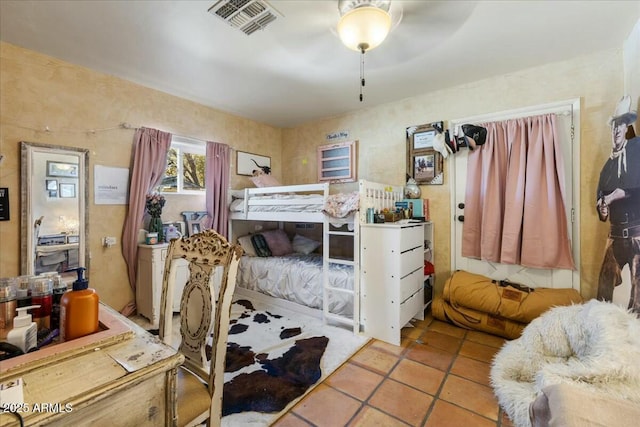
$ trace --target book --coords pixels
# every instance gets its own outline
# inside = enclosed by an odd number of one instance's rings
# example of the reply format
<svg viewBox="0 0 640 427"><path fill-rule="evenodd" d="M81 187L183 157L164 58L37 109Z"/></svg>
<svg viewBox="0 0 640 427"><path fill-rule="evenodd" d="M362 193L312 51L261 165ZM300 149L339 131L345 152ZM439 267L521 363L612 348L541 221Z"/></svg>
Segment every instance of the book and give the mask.
<svg viewBox="0 0 640 427"><path fill-rule="evenodd" d="M402 200L404 201L399 201L395 202L395 209L396 211L400 211L404 210L409 209L409 202L406 200Z"/></svg>
<svg viewBox="0 0 640 427"><path fill-rule="evenodd" d="M396 204L401 203L406 204L405 209L409 209L412 213L412 218L419 218L424 217L424 199L405 199L401 202L396 202Z"/></svg>

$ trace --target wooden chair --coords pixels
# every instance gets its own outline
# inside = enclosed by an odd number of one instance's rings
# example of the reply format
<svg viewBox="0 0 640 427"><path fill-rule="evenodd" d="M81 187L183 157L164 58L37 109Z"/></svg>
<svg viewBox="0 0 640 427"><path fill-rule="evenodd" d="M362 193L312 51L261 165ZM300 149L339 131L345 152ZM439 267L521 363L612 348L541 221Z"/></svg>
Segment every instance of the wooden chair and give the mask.
<svg viewBox="0 0 640 427"><path fill-rule="evenodd" d="M173 290L176 282L185 280L180 305L180 342L178 350L185 356L185 363L178 369L176 389L177 393L177 426L198 425L207 420L207 425L219 426L221 420L225 357L230 317L230 308L235 287L238 264L243 250L237 245L232 245L222 236L211 229L191 236L172 240L167 251L162 286L159 327L159 338L167 344L172 346ZM206 350L208 336L212 337L209 359Z"/></svg>

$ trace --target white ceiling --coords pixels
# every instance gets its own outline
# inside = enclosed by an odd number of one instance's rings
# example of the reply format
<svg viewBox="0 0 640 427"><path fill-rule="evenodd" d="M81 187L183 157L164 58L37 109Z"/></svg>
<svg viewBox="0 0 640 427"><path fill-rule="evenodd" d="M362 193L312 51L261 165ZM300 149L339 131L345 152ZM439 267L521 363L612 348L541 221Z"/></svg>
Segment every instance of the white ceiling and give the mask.
<svg viewBox="0 0 640 427"><path fill-rule="evenodd" d="M605 49L621 48L640 16L640 1L562 1L556 0L504 1L392 1L395 19L402 18L382 45L366 54L364 102L358 101L360 55L344 47L334 32L339 17L336 0L269 1L283 15L264 30L248 36L206 12L217 1L81 1L22 1L0 0L0 40L7 42L241 116L280 127L289 127L311 120L369 107L452 86Z"/></svg>

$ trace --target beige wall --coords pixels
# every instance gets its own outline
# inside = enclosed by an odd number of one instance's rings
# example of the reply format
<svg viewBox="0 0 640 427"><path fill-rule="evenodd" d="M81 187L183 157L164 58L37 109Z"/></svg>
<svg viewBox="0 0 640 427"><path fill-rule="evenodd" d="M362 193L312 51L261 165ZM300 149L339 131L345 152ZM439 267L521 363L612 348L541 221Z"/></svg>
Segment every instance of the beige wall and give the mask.
<svg viewBox="0 0 640 427"><path fill-rule="evenodd" d="M633 109L640 112L640 19L639 19L624 44L623 51L624 75L624 93L631 96ZM636 120L636 132L639 128L640 120ZM638 8L640 11L640 2L638 2Z"/></svg>
<svg viewBox="0 0 640 427"><path fill-rule="evenodd" d="M89 213L90 217L89 238L91 255L90 286L95 288L103 301L117 309L122 308L133 296L127 280L125 263L121 254L121 234L126 211L126 205L95 205L93 195L93 166L130 167L134 131L125 129L99 130L116 127L122 122L154 128L193 138L223 142L237 149L271 156L275 176L281 179L281 130L150 89L5 43L0 43L0 153L6 157L0 168L0 186L10 188L10 221L0 221L0 277L16 275L20 272L20 170L19 141L26 141L88 148L90 152ZM178 220L182 210L205 210L204 196L178 199L170 195L162 215L164 220ZM100 243L103 236L117 236L118 244L111 248L103 248ZM248 184L248 180L231 173L233 184L238 187ZM235 165L235 152L231 157ZM51 132L43 131L47 126Z"/></svg>
<svg viewBox="0 0 640 427"><path fill-rule="evenodd" d="M566 61L543 66L421 95L378 107L360 110L347 115L317 121L283 131L283 159L289 159L287 183L312 182L316 177L315 148L326 143L325 134L341 130L350 130L350 138L359 140L358 178L396 184L404 183L405 174L405 128L414 125L466 117L576 98L581 98L582 119L581 126L581 252L582 294L587 297L594 297L597 286L597 277L608 226L597 219L593 206L599 171L610 151L610 136L606 122L623 91L622 49L597 53ZM430 199L431 216L435 226L435 244L436 292L440 291L451 271L450 242L451 220L449 185L449 160L445 160L445 185L421 186L423 197Z"/></svg>
<svg viewBox="0 0 640 427"><path fill-rule="evenodd" d="M471 116L580 97L582 102L581 165L581 262L583 295L594 296L607 226L597 220L593 204L599 170L609 152L610 138L606 122L623 90L622 52L616 49L421 95L378 107L362 109L351 114L316 121L291 129L282 130L241 118L7 44L0 42L0 151L6 158L0 169L0 186L9 187L11 195L11 221L0 223L0 276L19 274L20 223L19 140L90 148L90 165L130 167L133 131L120 129L90 133L85 130L109 128L125 122L138 126L154 127L181 135L227 143L236 149L271 156L275 177L285 184L316 182L316 147L326 143L325 134L348 129L352 138L359 140L358 177L374 181L400 184L405 182L405 128L411 125ZM126 209L122 206L94 206L91 167L90 198L91 284L108 304L120 308L132 298L119 245L108 250L100 246L102 236L121 236ZM448 165L445 161L445 185L422 186L423 196L431 199L432 219L436 226L436 256L437 288L441 287L450 270L450 213ZM203 199L197 197L178 206L178 201L170 199L164 213L172 216L184 209L204 209ZM232 173L233 186L238 189L249 181ZM353 185L342 185L333 191L349 190ZM41 132L47 125L52 132Z"/></svg>

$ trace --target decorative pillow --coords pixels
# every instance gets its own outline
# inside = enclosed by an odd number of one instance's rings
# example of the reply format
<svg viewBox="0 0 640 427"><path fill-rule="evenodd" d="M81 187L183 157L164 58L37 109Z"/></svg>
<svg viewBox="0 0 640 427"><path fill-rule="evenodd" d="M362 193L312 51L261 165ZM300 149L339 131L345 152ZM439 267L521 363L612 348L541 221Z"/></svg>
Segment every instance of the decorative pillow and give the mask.
<svg viewBox="0 0 640 427"><path fill-rule="evenodd" d="M272 230L261 233L264 237L273 256L280 256L289 254L293 252L293 249L288 237L284 231L280 229L275 229L277 230Z"/></svg>
<svg viewBox="0 0 640 427"><path fill-rule="evenodd" d="M258 256L251 240L252 235L247 235L243 236L237 238L238 242L246 255L254 257Z"/></svg>
<svg viewBox="0 0 640 427"><path fill-rule="evenodd" d="M231 189L230 191L230 195L235 199L244 199L245 195L245 193L244 189Z"/></svg>
<svg viewBox="0 0 640 427"><path fill-rule="evenodd" d="M256 234L251 237L251 241L258 257L270 257L272 254L264 237L262 234Z"/></svg>
<svg viewBox="0 0 640 427"><path fill-rule="evenodd" d="M260 175L254 176L250 178L255 185L255 186L260 188L265 187L281 186L282 184L276 179L271 175L262 174Z"/></svg>
<svg viewBox="0 0 640 427"><path fill-rule="evenodd" d="M317 248L322 244L314 240L301 235L295 234L292 244L293 251L298 253L309 254L313 252Z"/></svg>

